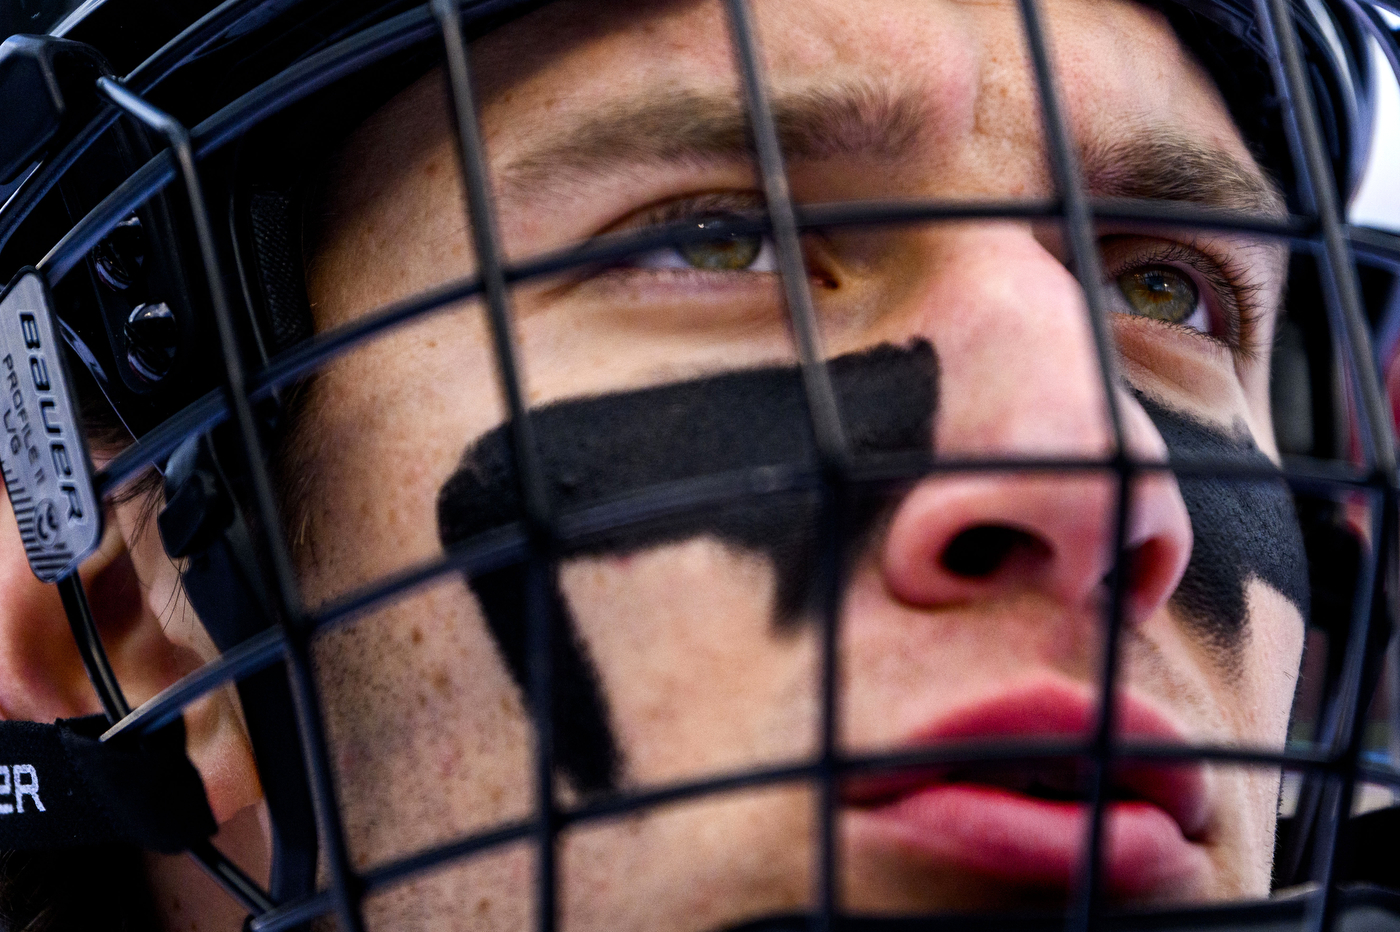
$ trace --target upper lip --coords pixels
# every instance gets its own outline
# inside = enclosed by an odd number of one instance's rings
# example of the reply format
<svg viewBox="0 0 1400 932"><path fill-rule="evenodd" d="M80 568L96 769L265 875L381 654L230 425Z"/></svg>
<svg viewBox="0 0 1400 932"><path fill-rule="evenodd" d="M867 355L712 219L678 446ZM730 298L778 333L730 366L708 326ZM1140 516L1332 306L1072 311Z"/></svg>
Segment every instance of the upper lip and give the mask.
<svg viewBox="0 0 1400 932"><path fill-rule="evenodd" d="M962 706L915 730L899 744L899 751L998 738L1062 739L1083 742L1091 737L1098 721L1099 709L1096 693L1065 683L1040 683ZM842 784L842 799L848 804L864 808L876 807L941 784L983 782L1004 785L1018 781L1064 788L1069 781L1079 782L1084 761L1065 758L1045 758L1019 763L978 762L969 753L969 761L849 777ZM1204 767L1198 763L1126 761L1111 764L1109 793L1112 798L1139 798L1159 807L1175 820L1186 838L1196 839L1204 832L1209 817L1208 790ZM1186 745L1186 735L1168 718L1131 693L1120 693L1115 700L1115 744Z"/></svg>

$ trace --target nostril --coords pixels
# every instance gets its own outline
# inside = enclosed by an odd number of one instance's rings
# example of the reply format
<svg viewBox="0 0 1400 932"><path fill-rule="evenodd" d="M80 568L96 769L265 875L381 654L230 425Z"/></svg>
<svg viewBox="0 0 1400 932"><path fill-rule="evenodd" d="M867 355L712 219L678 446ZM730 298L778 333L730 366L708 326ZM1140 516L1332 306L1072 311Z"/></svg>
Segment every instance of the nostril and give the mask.
<svg viewBox="0 0 1400 932"><path fill-rule="evenodd" d="M999 525L983 525L964 530L953 538L943 552L941 559L942 566L953 574L967 578L984 578L1004 567L1015 554L1043 552L1048 548L1031 534L1011 527Z"/></svg>

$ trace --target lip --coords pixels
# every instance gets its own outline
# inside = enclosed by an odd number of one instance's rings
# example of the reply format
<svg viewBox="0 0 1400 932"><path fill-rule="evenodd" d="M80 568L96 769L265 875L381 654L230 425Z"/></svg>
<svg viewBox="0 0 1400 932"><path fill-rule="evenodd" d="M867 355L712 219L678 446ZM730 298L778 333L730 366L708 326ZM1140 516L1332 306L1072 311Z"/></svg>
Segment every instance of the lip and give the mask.
<svg viewBox="0 0 1400 932"><path fill-rule="evenodd" d="M1048 799L977 778L987 769L950 765L843 780L842 797L858 835L883 847L891 843L942 864L1018 884L1066 888L1078 877L1089 812L1083 801ZM1135 898L1183 886L1209 868L1203 844L1210 820L1210 796L1204 768L1198 764L1141 764L1118 764L1110 772L1114 798L1106 805L1107 825L1104 865L1109 892ZM1011 690L954 710L910 734L898 747L908 749L978 739L1012 738L1085 740L1097 725L1097 697L1088 689L1053 680ZM1130 693L1117 696L1115 740L1159 744L1186 744L1186 736L1172 721Z"/></svg>

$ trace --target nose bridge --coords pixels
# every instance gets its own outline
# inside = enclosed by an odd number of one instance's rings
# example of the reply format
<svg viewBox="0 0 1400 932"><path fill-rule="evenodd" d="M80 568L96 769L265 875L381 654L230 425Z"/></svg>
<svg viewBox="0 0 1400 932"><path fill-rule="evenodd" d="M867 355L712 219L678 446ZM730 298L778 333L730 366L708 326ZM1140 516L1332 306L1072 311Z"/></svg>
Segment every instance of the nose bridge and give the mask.
<svg viewBox="0 0 1400 932"><path fill-rule="evenodd" d="M1104 380L1081 290L1073 275L1045 248L1026 224L999 223L973 226L945 238L937 273L923 297L920 321L939 350L944 389L934 443L941 455L1103 456L1113 448L1104 395Z"/></svg>
<svg viewBox="0 0 1400 932"><path fill-rule="evenodd" d="M1105 470L980 471L934 477L917 486L898 507L881 555L888 588L896 598L923 606L964 603L1029 588L1074 611L1095 608L1118 552L1114 549L1119 484L1106 462L1115 447L1105 401L1103 374L1079 284L1024 223L977 226L943 237L927 286L918 293L918 327L939 351L941 402L935 429L935 450L940 459L1103 459ZM1173 477L1161 472L1138 476L1132 487L1124 545L1130 560L1125 607L1128 618L1141 619L1156 610L1175 589L1192 547L1190 521ZM1137 459L1164 460L1166 447L1137 401L1115 386L1126 454Z"/></svg>

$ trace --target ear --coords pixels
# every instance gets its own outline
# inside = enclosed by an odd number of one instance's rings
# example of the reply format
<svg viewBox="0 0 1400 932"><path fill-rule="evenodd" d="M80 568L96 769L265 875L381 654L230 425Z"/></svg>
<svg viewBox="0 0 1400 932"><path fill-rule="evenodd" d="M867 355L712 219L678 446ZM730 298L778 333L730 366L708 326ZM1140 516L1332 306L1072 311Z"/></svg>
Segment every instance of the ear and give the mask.
<svg viewBox="0 0 1400 932"><path fill-rule="evenodd" d="M79 568L102 640L126 698L134 708L217 654L180 591L178 570L165 555L151 522L141 520L142 500L109 510L108 527L98 550ZM87 677L56 588L37 579L31 573L7 499L0 506L0 648L0 718L45 722L102 711ZM214 816L221 824L262 797L251 752L230 688L198 700L184 711L188 754L201 775Z"/></svg>
<svg viewBox="0 0 1400 932"><path fill-rule="evenodd" d="M39 582L30 569L7 497L0 504L0 590L5 596L0 602L0 715L6 719L40 721L97 713L102 711L85 673L55 586ZM91 597L98 590L114 590L109 581L123 570L119 564L124 553L119 535L110 526L97 551L79 571ZM122 614L131 614L130 598L122 606ZM112 614L104 604L101 615L105 618Z"/></svg>

